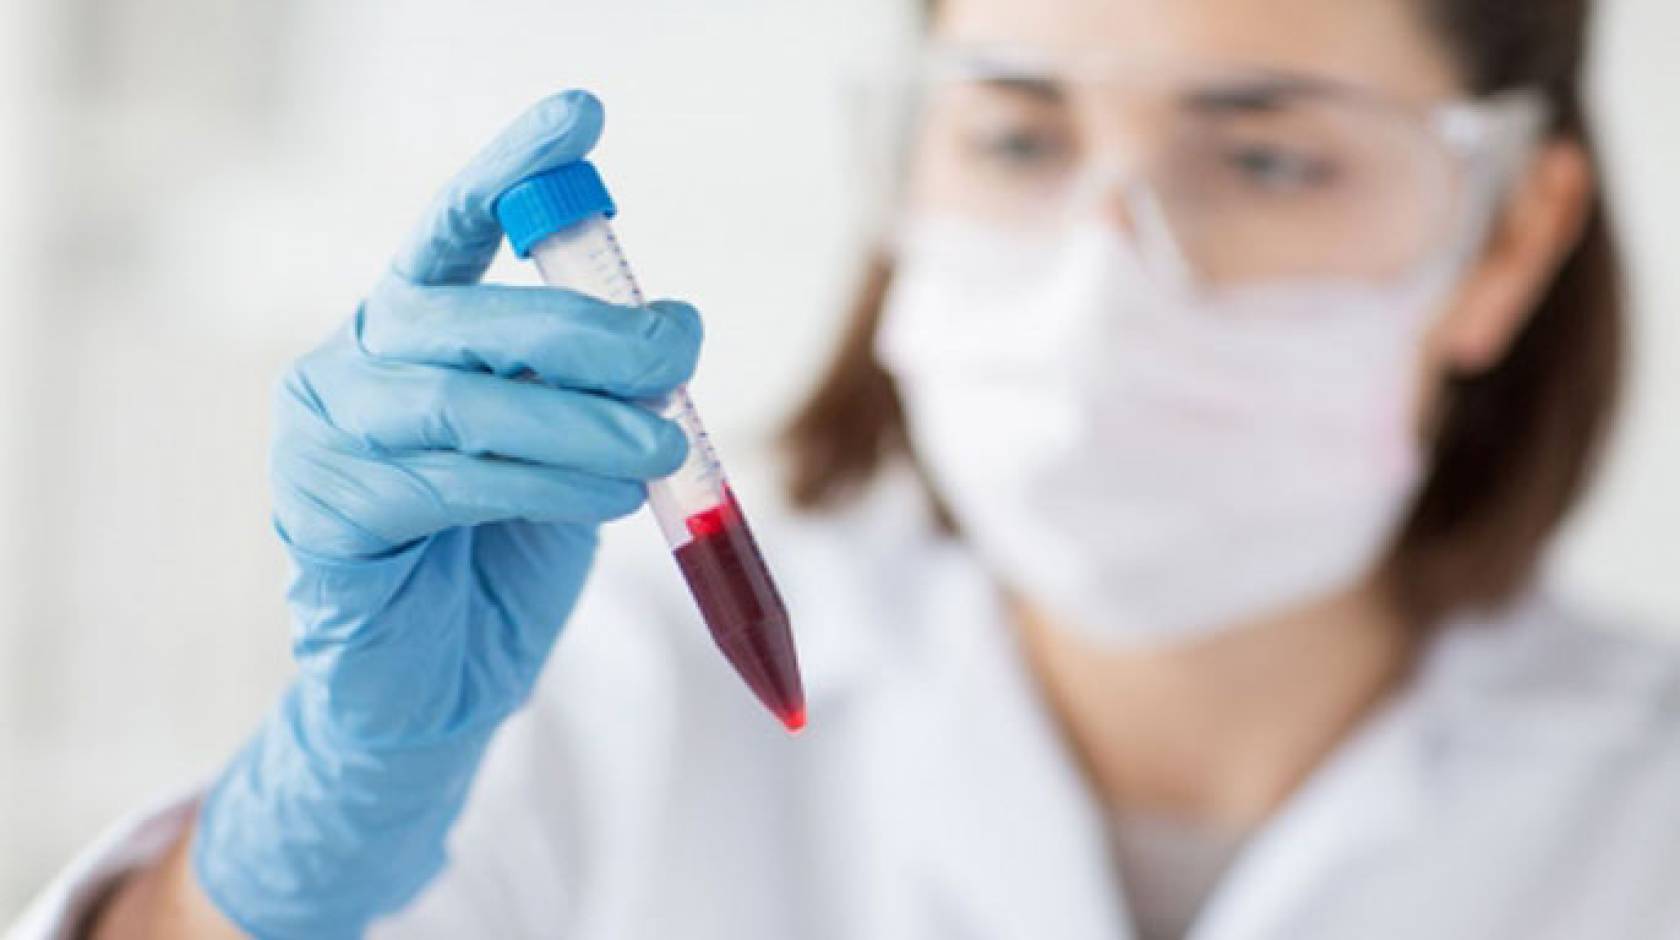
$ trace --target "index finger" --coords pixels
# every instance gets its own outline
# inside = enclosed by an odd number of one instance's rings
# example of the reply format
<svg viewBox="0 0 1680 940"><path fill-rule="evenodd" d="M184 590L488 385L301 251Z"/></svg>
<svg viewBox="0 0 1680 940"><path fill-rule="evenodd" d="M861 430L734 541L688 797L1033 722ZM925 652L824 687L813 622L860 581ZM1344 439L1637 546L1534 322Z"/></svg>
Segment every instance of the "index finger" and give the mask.
<svg viewBox="0 0 1680 940"><path fill-rule="evenodd" d="M598 100L587 92L572 90L553 95L529 109L471 161L437 196L427 214L392 263L396 274L417 285L471 284L477 282L496 255L503 231L493 212L494 202L503 191L525 177L583 158L592 149L600 135L604 117Z"/></svg>

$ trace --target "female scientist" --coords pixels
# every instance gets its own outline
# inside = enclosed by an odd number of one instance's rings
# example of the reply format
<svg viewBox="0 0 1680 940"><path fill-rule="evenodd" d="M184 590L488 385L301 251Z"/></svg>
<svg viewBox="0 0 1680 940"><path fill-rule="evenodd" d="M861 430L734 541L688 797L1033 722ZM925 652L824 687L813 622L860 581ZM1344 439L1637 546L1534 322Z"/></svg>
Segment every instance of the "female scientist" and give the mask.
<svg viewBox="0 0 1680 940"><path fill-rule="evenodd" d="M1531 586L1548 540L1582 490L1612 406L1621 326L1616 266L1578 91L1587 0L945 0L933 11L896 222L831 370L788 432L792 521L760 527L794 612L807 673L812 728L794 739L766 718L716 655L671 564L602 558L585 593L600 523L626 515L685 455L676 429L631 403L676 387L694 369L701 328L685 304L616 309L567 292L478 285L500 241L493 199L520 178L586 154L603 122L593 98L561 94L526 115L458 178L344 331L296 364L279 393L274 464L276 525L294 559L296 681L209 788L115 832L52 887L22 926L22 936L564 938L1639 938L1680 936L1680 663L1663 647L1591 629Z"/></svg>

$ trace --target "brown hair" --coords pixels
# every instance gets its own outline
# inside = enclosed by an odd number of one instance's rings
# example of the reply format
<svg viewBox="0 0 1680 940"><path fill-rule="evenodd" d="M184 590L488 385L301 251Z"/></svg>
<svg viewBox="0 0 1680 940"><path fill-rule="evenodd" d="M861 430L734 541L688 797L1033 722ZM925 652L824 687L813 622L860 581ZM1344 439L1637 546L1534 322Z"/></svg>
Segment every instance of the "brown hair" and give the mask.
<svg viewBox="0 0 1680 940"><path fill-rule="evenodd" d="M1390 551L1385 569L1400 610L1419 624L1428 624L1455 610L1497 605L1529 582L1551 535L1586 487L1615 407L1622 365L1623 303L1618 255L1604 207L1595 204L1580 239L1504 360L1486 372L1449 378L1433 432L1431 471ZM912 456L895 383L873 356L873 339L892 270L882 254L868 267L855 301L848 330L816 390L783 431L782 442L789 458L786 484L793 504L806 510L834 507L863 489L890 458ZM1553 135L1593 148L1581 105L1581 76L1591 0L1421 0L1460 63L1468 89L1478 95L1523 86L1544 89L1554 110Z"/></svg>

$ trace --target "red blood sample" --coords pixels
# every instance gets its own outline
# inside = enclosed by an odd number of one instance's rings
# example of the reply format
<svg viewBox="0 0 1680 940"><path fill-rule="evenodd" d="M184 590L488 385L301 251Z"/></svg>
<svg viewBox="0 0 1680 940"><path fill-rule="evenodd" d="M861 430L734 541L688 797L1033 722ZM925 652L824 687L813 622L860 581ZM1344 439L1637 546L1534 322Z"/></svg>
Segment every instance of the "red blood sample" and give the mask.
<svg viewBox="0 0 1680 940"><path fill-rule="evenodd" d="M685 522L692 539L673 553L718 647L758 698L793 733L805 726L804 694L787 612L733 493L725 488L725 502L689 517Z"/></svg>

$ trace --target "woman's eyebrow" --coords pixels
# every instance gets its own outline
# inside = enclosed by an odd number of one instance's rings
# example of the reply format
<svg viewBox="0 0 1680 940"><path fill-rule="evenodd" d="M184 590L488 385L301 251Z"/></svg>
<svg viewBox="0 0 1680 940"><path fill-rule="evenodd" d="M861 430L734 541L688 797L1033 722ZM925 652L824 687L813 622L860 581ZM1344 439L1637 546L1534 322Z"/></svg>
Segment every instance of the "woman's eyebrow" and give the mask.
<svg viewBox="0 0 1680 940"><path fill-rule="evenodd" d="M1309 78L1285 76L1265 76L1224 83L1208 84L1187 89L1178 96L1181 106L1188 110L1203 113L1258 113L1278 111L1304 100L1331 97L1333 85Z"/></svg>
<svg viewBox="0 0 1680 940"><path fill-rule="evenodd" d="M1002 74L979 77L978 84L987 89L1029 98L1036 102L1046 104L1063 104L1066 99L1065 91L1060 83L1048 78L1023 75Z"/></svg>

